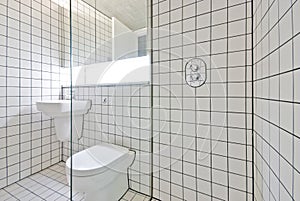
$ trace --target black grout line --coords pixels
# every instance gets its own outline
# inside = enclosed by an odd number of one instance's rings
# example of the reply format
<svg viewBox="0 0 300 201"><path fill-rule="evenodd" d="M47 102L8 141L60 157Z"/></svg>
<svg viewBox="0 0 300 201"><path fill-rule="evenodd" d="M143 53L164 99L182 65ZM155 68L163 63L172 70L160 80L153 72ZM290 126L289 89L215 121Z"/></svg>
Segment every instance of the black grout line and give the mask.
<svg viewBox="0 0 300 201"><path fill-rule="evenodd" d="M244 101L245 107L244 105L246 113L248 112L248 107L247 103L248 99L247 97L248 89L248 72L246 68L245 71L245 103ZM248 116L249 115L245 114L245 144L248 145ZM247 176L246 183L246 197L246 201L250 200L249 199L248 186L248 178ZM248 50L245 51L245 63L247 66L248 62ZM248 6L249 6L246 2L245 9L245 16L248 17ZM247 50L248 47L248 38L246 35L245 40L245 46ZM247 160L248 158L248 146L245 146L245 153ZM245 33L247 33L248 24L249 24L248 20L246 20L245 27ZM246 174L248 175L248 162L246 162L245 169ZM250 19L251 21L251 18Z"/></svg>
<svg viewBox="0 0 300 201"><path fill-rule="evenodd" d="M184 143L184 137L182 134L181 141L181 147L182 145L181 151L181 155L180 160L181 158L181 164L182 172L183 172L181 177L182 181L182 199L185 200L185 195L184 186L185 186L183 170L184 172L184 147L183 149ZM183 121L184 117L183 112L183 106L184 102L183 99L181 99L181 122L181 129L183 130L183 125L184 125ZM182 1L180 10L181 12L181 19L183 19L183 14L184 16L183 9L183 1ZM183 98L184 95L184 85L182 85L181 88L181 94ZM181 25L181 34L183 31L183 20L180 21ZM182 33L181 35L181 42L183 46L184 37ZM184 65L184 59L180 57L181 61L182 68ZM182 57L184 55L184 51L182 47L181 49L181 53ZM161 84L161 79L160 77L158 85L159 84ZM183 71L181 75L183 78L184 74ZM159 49L161 48L159 44ZM161 191L162 191L162 189L158 189ZM161 142L160 139L159 142ZM161 62L160 58L159 59ZM181 132L183 133L183 131Z"/></svg>
<svg viewBox="0 0 300 201"><path fill-rule="evenodd" d="M292 40L292 70L293 68L292 77L292 99L294 103L295 97L295 73L294 75L295 69L295 55L294 48L295 46L294 41L294 37ZM295 137L292 137L292 166L295 167ZM291 17L292 31L292 35L295 35L294 24L294 14L293 1L291 0L291 6L292 4L291 13ZM295 172L293 169L292 176L292 197L295 198ZM295 120L294 122L295 116L295 104L293 104L292 119L292 133L295 133Z"/></svg>
<svg viewBox="0 0 300 201"><path fill-rule="evenodd" d="M19 116L18 120L20 125L21 121L21 81L19 78L19 85L18 83L19 91L19 97L18 99L19 103L18 108L19 106ZM19 180L21 177L21 163L19 163L19 168L18 166L19 172ZM22 133L21 127L19 124L19 133ZM21 143L19 143L19 152L21 152ZM19 154L19 161L23 160L21 158L21 154ZM19 48L18 46L19 50L21 46L21 42L19 40ZM21 57L21 51L19 51L19 57L20 59ZM21 66L21 61L19 58L19 67ZM19 76L21 76L21 69L19 69ZM21 142L21 135L19 135L19 142ZM19 30L22 30L21 29L21 22L19 25ZM19 1L19 10L21 10L21 6ZM21 19L21 13L19 13L19 19ZM19 31L19 35L20 35L20 31Z"/></svg>
<svg viewBox="0 0 300 201"><path fill-rule="evenodd" d="M229 156L229 139L228 141L229 131L228 127L229 123L229 116L228 112L229 108L229 102L228 98L229 94L229 86L228 82L229 78L229 70L230 69L226 68L226 96L226 104L225 108L226 112L226 159L227 157L226 166L228 173L230 169ZM229 22L228 24L229 16L228 1L227 1L226 20L226 39L227 37L226 44L226 66L229 66L229 54L228 56L229 48L229 38L228 40L229 32ZM227 174L227 200L230 200L230 174ZM245 26L247 26L247 22L246 20ZM247 150L247 145L246 148ZM247 201L247 197L246 200Z"/></svg>
<svg viewBox="0 0 300 201"><path fill-rule="evenodd" d="M8 170L8 156L7 158L8 152L8 133L6 128L5 133L5 147L6 165L6 185L8 185L8 175L9 177ZM7 57L8 53L8 2L10 1L6 0L6 51L6 62L5 60L6 65L8 65L8 61ZM8 82L6 78L5 90L6 98L6 105L8 102L8 97L7 99L8 91L7 93L8 87ZM5 116L8 116L8 109L6 106ZM8 126L8 121L6 117L5 127L6 126ZM8 76L8 73L6 68L6 76Z"/></svg>
<svg viewBox="0 0 300 201"><path fill-rule="evenodd" d="M199 188L198 181L198 154L200 154L196 151L195 152L195 177L196 177L195 181L196 197L196 201L198 201L199 200L198 195ZM198 125L195 125L195 139L194 137L195 143L195 150L199 150L198 149ZM195 123L199 122L198 121L197 110L197 99L195 98L195 100L194 107L195 111L194 113ZM197 1L195 0L195 13L197 14L198 12ZM197 45L195 45L195 56L199 56L197 55L199 54L197 49ZM195 39L196 43L198 41L198 37L196 33L195 35ZM195 27L197 27L197 25L198 21L196 17L195 22ZM195 87L195 96L196 98L197 94L197 90Z"/></svg>
<svg viewBox="0 0 300 201"><path fill-rule="evenodd" d="M268 81L268 98L270 98L270 78ZM268 75L270 75L270 57L268 57ZM268 182L270 183L268 185L270 186L271 175L271 171L270 170L268 172L269 180ZM268 51L270 51L270 36L268 36ZM268 30L270 30L270 17L268 14ZM268 136L270 140L270 127L271 127L269 123L268 129L269 127L269 131ZM270 158L270 146L268 150L269 157L269 161L271 161ZM270 101L268 103L268 111L270 111ZM271 201L271 197L270 196L271 192L269 192L269 201ZM270 119L270 112L268 114L268 119ZM268 7L271 7L269 6L270 0L268 0ZM274 4L274 1L273 2Z"/></svg>
<svg viewBox="0 0 300 201"><path fill-rule="evenodd" d="M43 120L42 113L40 113L40 124L41 128L40 137L40 143L42 147L43 144ZM40 87L41 100L43 100L43 81L42 83L43 77L43 73L41 73L40 79L40 83L41 89ZM41 16L41 19L39 21L41 25L41 29L43 28L43 22L42 24L43 19L42 8L42 4L40 4L40 10L39 12ZM44 168L43 167L43 151L41 147L40 153L40 162L41 160L40 169ZM43 48L41 48L41 52L40 59L42 63L43 61L43 56L42 58L43 52ZM42 31L41 31L41 35L40 39L41 45L43 44L43 40ZM42 66L41 64L40 71L42 70Z"/></svg>
<svg viewBox="0 0 300 201"><path fill-rule="evenodd" d="M279 103L278 105L279 117L278 124L279 122L279 127L281 127L281 107ZM281 42L280 39L280 22L279 24L280 19L278 19L278 44L279 46ZM281 68L280 69L281 57L279 56L283 53L282 52L280 48L278 50L279 54L278 57L279 69L279 73ZM278 8L277 13L278 11L278 18L280 15L279 16L280 11L280 4L278 0ZM280 88L279 86L278 88L279 99L281 96L281 92ZM278 135L279 139L278 139L280 143L281 138L280 134L280 130L278 130ZM281 178L281 168L279 164L279 178ZM279 199L281 195L280 184L279 182L279 184ZM281 82L281 80L279 77L279 84L278 84L280 87ZM280 161L280 156L278 159L278 163L281 164ZM279 145L278 151L281 152L280 146Z"/></svg>
<svg viewBox="0 0 300 201"><path fill-rule="evenodd" d="M212 126L212 83L209 83L209 140L210 144L209 146L210 172L210 193L211 201L213 201L213 173L212 169L213 165L212 148ZM212 17L213 9L213 1L211 0L210 3L209 22L209 29L210 33L209 35L210 41L212 41L213 34L212 25L213 15ZM209 65L212 66L212 61L213 63L212 56L212 49L213 47L211 42L209 44L209 56L210 60L209 61ZM210 73L209 76L209 82L211 82L212 78L212 73ZM229 197L229 185L227 188L227 197Z"/></svg>
<svg viewBox="0 0 300 201"><path fill-rule="evenodd" d="M172 26L168 25L168 35L167 33L168 39L168 43L171 44L171 39L170 35L171 31L171 27ZM168 105L170 106L172 105L171 98L171 94L169 90L167 96L168 101ZM172 170L171 161L169 157L168 162L170 164L170 168L169 175L171 181L172 179ZM172 199L172 194L175 194L173 193L172 192L172 185L170 181L169 186L170 190L169 195L170 193L170 198L168 199ZM168 142L167 142L170 147L172 143L171 135L168 135ZM168 82L170 83L172 80L170 72L168 75ZM167 71L171 71L171 66L169 61L167 65L168 69ZM168 126L168 130L170 133L171 129L171 123L169 123ZM169 10L171 7L171 1L167 1L168 3ZM168 111L169 118L171 118L171 110ZM169 19L171 19L171 14L172 13L168 12ZM171 156L171 149L169 149L169 153L168 151L169 156ZM169 46L167 50L171 52L171 48ZM171 60L171 54L168 55L169 60Z"/></svg>
<svg viewBox="0 0 300 201"><path fill-rule="evenodd" d="M32 99L33 101L32 94L33 96L32 89L33 85L32 78L33 77L32 70L33 70L32 65L33 58L32 53L33 49L32 47L33 39L32 35L33 37L32 24L33 26L32 20L33 16L32 9L32 0L29 7L30 11L30 87L31 85L30 92L30 104L31 102L30 111L31 115L30 116L30 122L34 121L33 120L32 115L33 112L32 107ZM33 173L32 169L33 165L32 160L33 157L32 152L32 146L33 148L32 141L32 135L33 127L31 123L30 126L30 175L34 174Z"/></svg>

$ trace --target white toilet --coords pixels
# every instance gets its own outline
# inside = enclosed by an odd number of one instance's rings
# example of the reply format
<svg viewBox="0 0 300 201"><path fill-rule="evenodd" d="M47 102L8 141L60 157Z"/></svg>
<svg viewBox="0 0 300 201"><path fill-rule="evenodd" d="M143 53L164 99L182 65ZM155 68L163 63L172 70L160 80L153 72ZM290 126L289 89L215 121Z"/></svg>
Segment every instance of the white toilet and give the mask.
<svg viewBox="0 0 300 201"><path fill-rule="evenodd" d="M124 147L108 144L100 144L102 145L97 145L77 153L72 156L72 178L73 190L79 192L85 192L85 201L118 201L128 189L128 180L127 171L133 162L135 157L135 153ZM70 185L71 156L66 163L66 169L68 181Z"/></svg>
<svg viewBox="0 0 300 201"><path fill-rule="evenodd" d="M85 193L85 201L118 201L128 189L128 180L127 171L133 162L135 157L135 153L124 147L108 144L101 144L87 149L77 153L72 156L72 185L74 191ZM91 101L65 100L56 100L54 101L42 101L36 103L37 109L49 116L54 118L56 134L58 139L62 142L70 140L70 135L71 129L69 124L71 119L70 112L72 109L72 117L73 125L72 134L76 136L80 136L83 124L83 116L88 113L91 107ZM71 158L69 158L66 163L66 171L69 184L71 180L70 176L71 170Z"/></svg>

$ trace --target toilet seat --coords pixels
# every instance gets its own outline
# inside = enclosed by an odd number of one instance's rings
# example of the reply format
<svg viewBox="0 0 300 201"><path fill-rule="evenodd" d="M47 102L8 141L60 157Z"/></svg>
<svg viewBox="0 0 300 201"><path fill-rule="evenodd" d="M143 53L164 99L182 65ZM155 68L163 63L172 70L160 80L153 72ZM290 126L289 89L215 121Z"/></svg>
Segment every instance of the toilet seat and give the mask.
<svg viewBox="0 0 300 201"><path fill-rule="evenodd" d="M77 176L89 176L99 174L104 172L109 169L113 169L114 165L126 158L127 154L129 153L129 149L115 145L107 144L100 144L102 145L97 145L84 150L77 153L72 156L73 161L72 168L72 175ZM66 162L67 169L71 170L71 157Z"/></svg>

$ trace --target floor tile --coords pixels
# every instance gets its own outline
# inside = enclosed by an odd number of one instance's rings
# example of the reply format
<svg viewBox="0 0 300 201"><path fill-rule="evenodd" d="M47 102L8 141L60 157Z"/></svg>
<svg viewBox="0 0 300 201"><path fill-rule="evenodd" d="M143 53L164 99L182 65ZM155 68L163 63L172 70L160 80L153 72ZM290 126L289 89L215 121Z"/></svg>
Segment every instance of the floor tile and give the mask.
<svg viewBox="0 0 300 201"><path fill-rule="evenodd" d="M18 200L23 201L68 201L69 193L69 188L67 180L65 173L65 164L61 162L56 165L50 167L26 178L3 189L0 189L0 194L1 200L10 201L14 201ZM150 201L150 197L144 195L129 189L120 201ZM73 192L73 201L84 201L84 197L83 193Z"/></svg>

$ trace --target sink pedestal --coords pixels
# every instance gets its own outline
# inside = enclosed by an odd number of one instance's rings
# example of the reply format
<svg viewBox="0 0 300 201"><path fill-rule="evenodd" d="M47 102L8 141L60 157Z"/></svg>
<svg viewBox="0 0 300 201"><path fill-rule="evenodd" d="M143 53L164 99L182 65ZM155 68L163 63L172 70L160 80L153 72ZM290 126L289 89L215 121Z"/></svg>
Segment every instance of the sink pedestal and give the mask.
<svg viewBox="0 0 300 201"><path fill-rule="evenodd" d="M73 140L74 138L76 139L80 137L82 133L83 123L83 115L73 115L72 120L72 132L71 131L71 127L70 125L71 121L70 114L69 116L65 116L59 117L54 118L54 122L56 134L59 141L68 141L70 138L70 133L72 133Z"/></svg>

